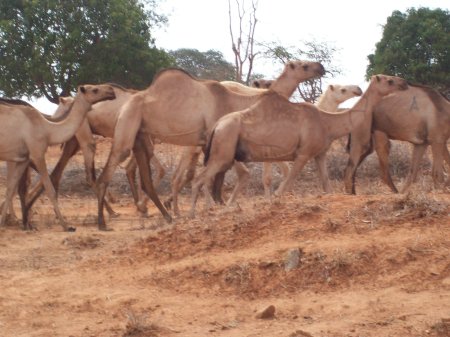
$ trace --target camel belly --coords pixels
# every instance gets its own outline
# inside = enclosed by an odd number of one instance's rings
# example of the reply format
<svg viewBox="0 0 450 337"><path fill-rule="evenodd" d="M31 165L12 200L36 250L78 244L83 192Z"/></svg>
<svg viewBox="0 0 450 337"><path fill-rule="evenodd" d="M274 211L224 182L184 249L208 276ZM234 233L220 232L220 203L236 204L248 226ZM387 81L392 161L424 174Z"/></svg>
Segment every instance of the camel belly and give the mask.
<svg viewBox="0 0 450 337"><path fill-rule="evenodd" d="M296 146L292 146L289 148L284 146L274 145L259 144L243 140L239 140L236 151L236 160L246 162L261 162L284 161L292 161L294 157Z"/></svg>

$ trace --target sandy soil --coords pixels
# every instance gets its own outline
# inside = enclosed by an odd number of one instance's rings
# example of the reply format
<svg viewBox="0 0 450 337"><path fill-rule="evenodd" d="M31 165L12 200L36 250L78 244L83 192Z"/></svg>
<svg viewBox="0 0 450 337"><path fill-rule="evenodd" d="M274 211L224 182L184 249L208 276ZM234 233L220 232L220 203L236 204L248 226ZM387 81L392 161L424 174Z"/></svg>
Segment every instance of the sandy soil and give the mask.
<svg viewBox="0 0 450 337"><path fill-rule="evenodd" d="M337 193L321 196L314 173L314 166L308 167L298 180L293 194L271 202L263 200L258 177L236 207L204 210L201 200L197 219L178 218L170 225L165 223L151 205L148 218L140 217L135 211L122 173L118 169L112 189L119 201L112 206L122 215L108 221L112 232L99 232L96 228L96 200L85 184L81 156L77 156L68 169L61 185L60 206L69 223L78 228L75 233L64 233L56 222L49 201L44 197L36 204L33 222L37 231L23 232L17 223L0 228L0 336L282 336L286 337L325 336L450 336L450 194L431 189L427 170L411 195L393 195L375 177L359 176L360 195L350 196L342 194L342 181L335 179L333 185ZM181 198L184 215L189 206L189 190ZM261 318L261 312L270 306L276 311L267 318ZM108 150L101 145L98 167L105 158ZM163 199L167 194L169 176L160 188ZM57 148L49 152L49 161L53 163L59 152ZM4 195L4 169L2 165L0 195ZM172 157L165 160L166 165L176 160Z"/></svg>

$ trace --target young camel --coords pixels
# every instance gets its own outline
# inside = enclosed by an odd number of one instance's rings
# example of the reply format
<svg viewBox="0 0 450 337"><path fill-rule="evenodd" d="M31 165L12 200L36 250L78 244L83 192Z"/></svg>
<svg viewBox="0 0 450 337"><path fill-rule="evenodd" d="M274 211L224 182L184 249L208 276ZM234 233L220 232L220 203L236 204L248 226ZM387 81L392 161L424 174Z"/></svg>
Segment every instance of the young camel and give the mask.
<svg viewBox="0 0 450 337"><path fill-rule="evenodd" d="M0 225L4 225L8 208L12 201L13 194L18 190L22 208L22 220L25 228L29 228L28 219L28 208L25 202L25 191L26 170L32 162L40 175L49 198L53 204L54 210L61 225L66 232L75 230L67 226L58 207L55 191L49 177L45 161L45 153L48 146L63 143L73 135L79 127L91 105L99 101L114 98L114 93L111 87L106 85L85 85L78 88L77 95L67 117L59 123L50 122L42 116L40 112L31 107L18 105L14 106L0 105L0 124L7 132L0 133L0 160L7 161L8 174L6 196L1 218Z"/></svg>
<svg viewBox="0 0 450 337"><path fill-rule="evenodd" d="M114 134L114 128L121 108L136 90L128 89L113 83L107 83L113 88L116 99L95 103L87 114L86 118L74 136L65 143L62 154L50 176L56 191L58 191L59 185L63 172L71 157L74 156L81 148L84 158L86 175L86 179L89 185L95 190L95 180L96 180L94 159L95 155L95 140L93 135L98 135L108 138L112 138ZM126 167L127 176L135 203L140 212L146 213L146 208L145 203L140 202L140 197L135 185L135 178L136 162L133 155ZM156 157L152 157L152 163L156 170L155 186L164 174L164 169ZM31 206L37 198L43 191L42 182L33 188L28 199ZM59 107L64 106L70 106L75 98L69 97L61 98ZM108 213L113 216L118 215L112 209L106 201L105 203ZM64 110L59 108L52 117L59 118Z"/></svg>
<svg viewBox="0 0 450 337"><path fill-rule="evenodd" d="M399 90L404 90L408 87L406 81L397 77L382 75L372 76L369 87L352 109L336 114L326 112L309 103L292 103L271 90L250 108L230 114L221 118L216 124L211 134L205 154L205 168L193 182L192 193L191 217L195 216L195 207L200 188L204 185L209 185L216 176L230 168L234 160L245 162L289 160L294 162L287 177L281 184L275 193L277 197L287 190L308 160L314 158L320 171L325 175L325 155L332 141L355 130L370 132L373 107L382 97ZM237 190L241 189L243 185L242 181L238 181ZM209 193L207 188L203 189Z"/></svg>
<svg viewBox="0 0 450 337"><path fill-rule="evenodd" d="M315 105L321 110L329 112L337 112L339 105L348 99L362 95L362 91L360 87L355 85L339 85L335 84L333 85L329 85L326 90L319 98ZM269 199L271 195L272 177L272 162L263 162L263 170L262 174L265 197ZM331 193L331 186L329 181L328 174L324 176L320 176L323 188L326 193ZM276 162L281 170L283 178L286 178L290 168L286 162Z"/></svg>
<svg viewBox="0 0 450 337"><path fill-rule="evenodd" d="M450 157L447 147L447 141L450 136L450 103L443 95L431 88L423 86L410 85L408 90L396 93L381 100L374 109L373 118L372 136L354 131L351 135L350 157L345 172L345 188L347 193L355 194L355 177L357 168L361 163L372 151L372 144L375 149L379 160L382 179L394 193L398 192L390 176L388 159L390 146L389 139L405 141L410 142L413 146L412 162L409 174L401 191L405 193L416 179L421 159L426 149L430 145L432 150L433 158L432 176L436 186L444 180L443 169L444 159L450 166Z"/></svg>
<svg viewBox="0 0 450 337"><path fill-rule="evenodd" d="M166 69L155 76L153 81L149 88L133 95L122 109L116 125L113 144L106 166L97 181L97 185L99 193L98 217L99 229L106 229L103 213L103 199L108 185L118 164L129 154L138 135L138 147L142 149L142 133L146 133L162 142L186 146L200 146L206 144L206 139L208 132L219 118L225 114L245 108L256 102L263 94L245 95L232 92L216 81L200 80L193 77L186 72L178 69ZM273 85L273 89L279 91L284 97L289 97L301 81L323 75L325 71L322 65L318 62L298 61L291 61L285 67L284 71ZM167 221L171 221L171 217L159 200L150 183L145 188L147 193L151 192L150 197L157 206ZM146 149L148 157L152 156L152 145L147 140ZM245 167L241 164L236 166L239 172L245 171Z"/></svg>

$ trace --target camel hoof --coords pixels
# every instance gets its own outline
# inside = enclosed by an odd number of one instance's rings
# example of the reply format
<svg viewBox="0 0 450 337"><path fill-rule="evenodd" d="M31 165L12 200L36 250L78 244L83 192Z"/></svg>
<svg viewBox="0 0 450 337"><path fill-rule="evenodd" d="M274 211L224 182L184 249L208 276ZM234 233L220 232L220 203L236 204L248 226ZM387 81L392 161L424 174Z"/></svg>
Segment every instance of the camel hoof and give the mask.
<svg viewBox="0 0 450 337"><path fill-rule="evenodd" d="M100 226L97 228L101 231L112 231L114 230L106 226Z"/></svg>
<svg viewBox="0 0 450 337"><path fill-rule="evenodd" d="M76 228L74 227L68 227L64 230L67 232L75 232L76 230Z"/></svg>

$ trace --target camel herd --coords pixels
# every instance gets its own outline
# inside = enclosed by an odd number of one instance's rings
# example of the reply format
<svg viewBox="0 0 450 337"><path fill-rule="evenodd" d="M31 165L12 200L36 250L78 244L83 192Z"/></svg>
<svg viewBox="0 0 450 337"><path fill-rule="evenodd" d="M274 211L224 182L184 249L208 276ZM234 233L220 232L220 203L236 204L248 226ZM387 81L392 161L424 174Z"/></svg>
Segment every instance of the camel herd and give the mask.
<svg viewBox="0 0 450 337"><path fill-rule="evenodd" d="M165 69L157 74L148 88L142 91L130 90L114 84L80 85L75 97L62 97L57 110L52 117L47 117L28 104L18 100L0 99L0 120L4 131L0 133L0 160L7 161L7 186L0 224L4 226L8 211L13 214L12 201L16 192L19 196L24 229L30 229L29 210L44 189L52 203L59 222L65 231L75 230L66 224L58 206L57 192L64 168L72 156L81 150L85 159L86 179L98 197L98 229L107 230L104 214L104 206L111 216L117 215L108 203L107 188L118 165L132 155L126 170L131 189L138 210L146 212L145 200L135 185L136 168L139 168L140 187L153 202L168 222L173 219L167 208L170 204L174 215L179 216L178 192L192 177L192 202L189 216L194 217L197 200L202 186L207 203L222 202L222 185L226 171L233 167L237 174L237 182L227 203L232 204L249 179L250 173L244 162L264 162L263 179L266 197L271 195L271 163L276 162L282 169L284 179L274 194L279 196L289 189L294 179L310 159L314 158L325 193L332 192L326 165L326 153L334 139L349 135L350 142L349 157L344 178L346 192L355 194L355 173L361 162L374 148L379 158L382 178L393 192L398 192L390 177L388 160L390 139L407 141L414 144L411 171L401 192L406 191L417 176L419 163L428 145L431 146L433 157L432 177L436 186L444 182L444 162L450 163L447 141L450 136L450 103L444 96L429 87L408 85L406 81L398 77L383 75L373 76L365 93L357 86L330 85L316 104L292 103L289 98L301 82L325 75L325 69L320 63L307 61L289 61L278 79L270 81L258 80L250 87L234 82L197 79L181 69ZM156 141L184 146L184 151L173 178L170 200L163 204L155 191L154 185L164 174L164 169L152 152ZM112 138L112 146L106 165L97 179L94 166L95 146L94 134ZM48 174L44 156L48 146L63 143L63 152L52 173ZM28 172L31 167L38 172L41 179L28 193ZM337 112L339 104L348 99L360 95L358 102L350 109ZM195 178L195 167L202 150L205 154L204 167ZM152 174L149 161L157 171ZM286 165L286 161L293 162L292 166Z"/></svg>

